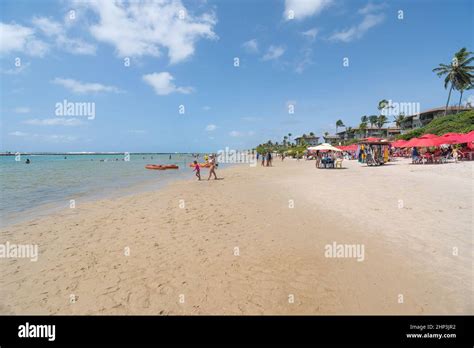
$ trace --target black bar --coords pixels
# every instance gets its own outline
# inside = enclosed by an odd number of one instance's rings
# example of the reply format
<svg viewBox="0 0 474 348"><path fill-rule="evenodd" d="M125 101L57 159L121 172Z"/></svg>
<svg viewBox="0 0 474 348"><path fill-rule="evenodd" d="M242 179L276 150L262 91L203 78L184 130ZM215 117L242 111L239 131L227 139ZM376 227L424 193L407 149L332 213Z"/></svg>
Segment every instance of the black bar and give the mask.
<svg viewBox="0 0 474 348"><path fill-rule="evenodd" d="M0 348L30 345L72 345L109 344L134 346L138 344L221 344L283 344L287 345L302 344L326 344L330 345L379 344L399 345L404 344L420 346L458 346L473 347L473 316L0 316ZM55 325L55 340L50 342L47 338L19 337L19 327L26 324L33 325ZM440 337L409 338L406 334L437 335L454 335L457 337Z"/></svg>

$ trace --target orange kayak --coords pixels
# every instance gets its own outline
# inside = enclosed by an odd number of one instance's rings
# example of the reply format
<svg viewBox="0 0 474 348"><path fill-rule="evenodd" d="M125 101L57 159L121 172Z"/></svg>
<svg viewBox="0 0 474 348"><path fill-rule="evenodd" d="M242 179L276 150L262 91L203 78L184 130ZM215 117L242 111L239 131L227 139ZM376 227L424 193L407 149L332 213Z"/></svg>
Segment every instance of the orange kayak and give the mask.
<svg viewBox="0 0 474 348"><path fill-rule="evenodd" d="M145 166L146 169L160 170L173 169L178 169L180 168L176 165L156 165L150 164Z"/></svg>
<svg viewBox="0 0 474 348"><path fill-rule="evenodd" d="M198 165L202 168L209 168L210 166L210 164L208 163L198 163ZM189 166L189 167L193 167L195 166L194 163L190 163Z"/></svg>

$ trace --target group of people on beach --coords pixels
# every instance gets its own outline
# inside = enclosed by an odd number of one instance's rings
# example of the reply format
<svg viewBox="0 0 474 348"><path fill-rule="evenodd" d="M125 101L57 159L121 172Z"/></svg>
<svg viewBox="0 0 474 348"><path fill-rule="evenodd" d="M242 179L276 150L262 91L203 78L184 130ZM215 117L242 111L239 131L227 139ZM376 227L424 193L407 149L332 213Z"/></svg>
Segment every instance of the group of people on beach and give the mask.
<svg viewBox="0 0 474 348"><path fill-rule="evenodd" d="M257 153L256 158L258 163L258 161L261 156L261 166L265 166L270 167L272 166L272 160L273 160L271 152L267 152L266 154L259 155L261 154Z"/></svg>
<svg viewBox="0 0 474 348"><path fill-rule="evenodd" d="M215 180L218 180L215 170L218 164L216 162L216 156L212 154L208 156L206 154L204 157L206 163L209 164L209 174L208 179L209 181L213 175ZM194 167L193 172L195 172L196 177L200 180L201 180L201 176L200 172L201 168L199 164L196 160L193 161Z"/></svg>

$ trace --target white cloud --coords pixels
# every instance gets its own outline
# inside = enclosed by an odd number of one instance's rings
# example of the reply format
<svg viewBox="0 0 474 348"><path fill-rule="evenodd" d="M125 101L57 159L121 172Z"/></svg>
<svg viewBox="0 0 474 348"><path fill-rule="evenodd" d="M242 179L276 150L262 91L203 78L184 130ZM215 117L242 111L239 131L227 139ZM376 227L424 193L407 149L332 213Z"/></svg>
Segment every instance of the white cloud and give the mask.
<svg viewBox="0 0 474 348"><path fill-rule="evenodd" d="M206 126L205 130L211 132L209 131L214 131L217 127L217 126L213 124L210 124Z"/></svg>
<svg viewBox="0 0 474 348"><path fill-rule="evenodd" d="M248 41L247 41L242 44L242 46L247 52L252 53L258 53L259 49L258 47L258 43L256 39L252 39Z"/></svg>
<svg viewBox="0 0 474 348"><path fill-rule="evenodd" d="M187 94L193 91L193 87L178 87L173 83L174 77L170 73L166 72L162 72L160 73L153 73L142 76L143 80L151 86L152 86L155 91L157 95L167 95L173 93L180 93Z"/></svg>
<svg viewBox="0 0 474 348"><path fill-rule="evenodd" d="M49 48L47 44L36 37L34 29L24 26L16 24L9 24L0 22L0 54L7 54L17 52L32 56L43 57L48 52Z"/></svg>
<svg viewBox="0 0 474 348"><path fill-rule="evenodd" d="M80 119L74 118L67 118L57 117L59 118L41 119L31 119L23 121L24 124L32 125L47 126L75 126L82 125L83 123Z"/></svg>
<svg viewBox="0 0 474 348"><path fill-rule="evenodd" d="M66 31L65 27L59 22L54 21L45 17L35 17L32 21L35 27L39 29L42 33L48 37L50 37L54 40L57 47L71 53L75 54L94 55L96 51L96 46L86 42L80 39L68 37Z"/></svg>
<svg viewBox="0 0 474 348"><path fill-rule="evenodd" d="M28 107L17 107L13 109L14 112L19 114L23 114L28 113L32 110Z"/></svg>
<svg viewBox="0 0 474 348"><path fill-rule="evenodd" d="M117 93L121 91L117 87L104 85L99 83L85 83L73 79L63 78L55 78L52 83L60 85L70 90L75 93L80 94L92 93L107 92L113 92Z"/></svg>
<svg viewBox="0 0 474 348"><path fill-rule="evenodd" d="M13 132L7 133L12 136L24 137L29 135L30 134L23 132L19 131L15 131Z"/></svg>
<svg viewBox="0 0 474 348"><path fill-rule="evenodd" d="M311 40L315 40L316 37L318 33L318 29L317 28L313 28L301 33L304 36L310 39Z"/></svg>
<svg viewBox="0 0 474 348"><path fill-rule="evenodd" d="M230 132L229 135L233 137L237 137L252 136L256 133L253 131L243 132L234 130Z"/></svg>
<svg viewBox="0 0 474 348"><path fill-rule="evenodd" d="M90 26L90 32L98 41L105 42L115 47L118 56L123 57L153 56L157 57L161 55L161 48L167 49L170 62L175 63L182 61L193 55L197 41L202 38L218 39L213 30L217 21L214 12L207 12L199 16L195 16L187 11L180 0L144 1L140 2L104 1L94 0L92 1L80 2L80 5L94 12L98 18L98 22ZM180 11L184 14L184 18L180 18Z"/></svg>
<svg viewBox="0 0 474 348"><path fill-rule="evenodd" d="M277 59L285 53L285 48L284 48L281 46L273 46L273 45L268 48L267 53L261 58L265 61Z"/></svg>
<svg viewBox="0 0 474 348"><path fill-rule="evenodd" d="M20 66L18 67L12 65L12 68L8 69L0 69L0 70L2 74L11 75L17 75L25 71L29 68L30 64L31 63L22 61Z"/></svg>
<svg viewBox="0 0 474 348"><path fill-rule="evenodd" d="M381 23L384 19L384 14L366 14L363 19L362 22L355 26L353 26L345 30L334 33L329 39L333 41L351 42L356 39L360 39L369 29Z"/></svg>
<svg viewBox="0 0 474 348"><path fill-rule="evenodd" d="M377 12L387 7L385 3L376 4L369 2L366 6L358 10L358 13L365 15L370 13Z"/></svg>
<svg viewBox="0 0 474 348"><path fill-rule="evenodd" d="M283 15L286 20L290 20L289 16L289 12L293 11L294 15L294 19L299 20L315 15L318 15L321 11L329 6L333 3L333 0L285 0L285 11Z"/></svg>
<svg viewBox="0 0 474 348"><path fill-rule="evenodd" d="M311 48L306 48L302 50L302 54L301 54L296 66L295 71L300 74L303 73L306 68L313 63L312 58L312 52Z"/></svg>

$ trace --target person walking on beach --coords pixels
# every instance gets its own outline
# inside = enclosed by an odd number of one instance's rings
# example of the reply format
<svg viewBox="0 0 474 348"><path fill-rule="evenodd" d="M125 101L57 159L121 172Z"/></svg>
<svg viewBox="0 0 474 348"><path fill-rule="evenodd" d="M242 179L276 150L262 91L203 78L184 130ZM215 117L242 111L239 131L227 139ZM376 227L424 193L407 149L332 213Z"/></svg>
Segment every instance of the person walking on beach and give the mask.
<svg viewBox="0 0 474 348"><path fill-rule="evenodd" d="M458 149L455 147L453 147L452 152L452 156L456 164L458 162L459 156Z"/></svg>
<svg viewBox="0 0 474 348"><path fill-rule="evenodd" d="M267 167L272 166L272 156L270 152L267 152L266 157L266 165Z"/></svg>
<svg viewBox="0 0 474 348"><path fill-rule="evenodd" d="M214 155L211 155L208 162L210 165L209 175L208 180L210 180L211 176L214 175L214 179L217 180L217 176L215 170L216 164Z"/></svg>
<svg viewBox="0 0 474 348"><path fill-rule="evenodd" d="M197 173L195 174L199 181L200 179L201 181L200 171L200 167L196 160L194 162L193 160L194 168L193 173L194 171Z"/></svg>
<svg viewBox="0 0 474 348"><path fill-rule="evenodd" d="M266 154L262 154L261 166L265 166L265 162Z"/></svg>

